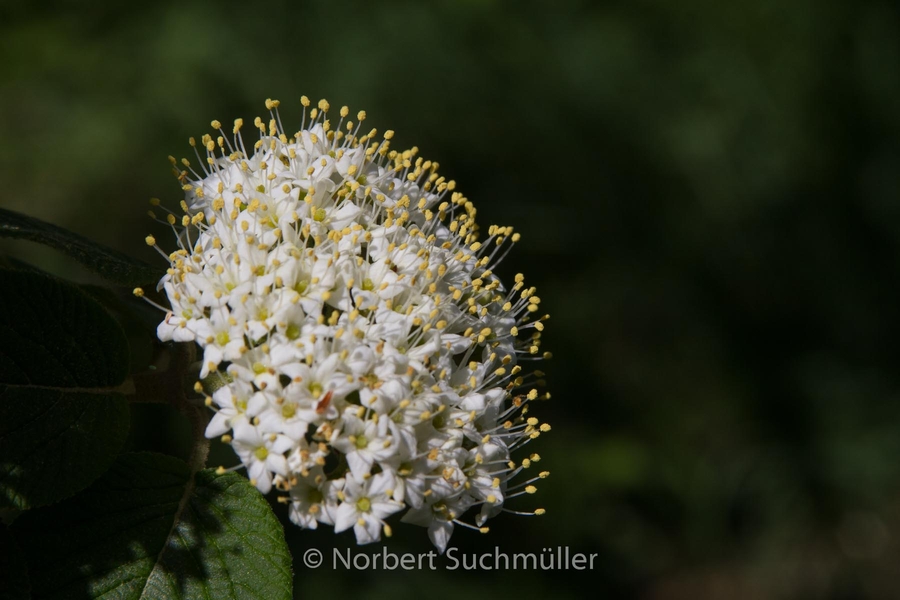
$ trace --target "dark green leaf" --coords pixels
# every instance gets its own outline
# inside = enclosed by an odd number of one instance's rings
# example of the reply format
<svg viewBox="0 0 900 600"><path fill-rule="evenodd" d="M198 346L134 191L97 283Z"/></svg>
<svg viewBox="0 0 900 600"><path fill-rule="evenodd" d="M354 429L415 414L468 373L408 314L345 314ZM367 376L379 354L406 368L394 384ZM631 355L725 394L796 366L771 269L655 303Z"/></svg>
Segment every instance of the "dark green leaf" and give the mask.
<svg viewBox="0 0 900 600"><path fill-rule="evenodd" d="M128 347L120 327L104 309L76 287L51 277L32 272L0 270L0 507L30 508L58 501L83 489L104 472L121 448L129 427L128 405L122 390L128 367Z"/></svg>
<svg viewBox="0 0 900 600"><path fill-rule="evenodd" d="M4 254L0 254L0 269L18 270L23 271L28 271L45 274L45 272L31 264L8 255Z"/></svg>
<svg viewBox="0 0 900 600"><path fill-rule="evenodd" d="M106 598L129 599L193 598L278 600L291 598L292 578L289 555L281 526L264 498L244 477L231 473L216 475L213 469L202 470L190 482L190 471L185 463L169 456L147 453L133 453L121 455L108 472L88 489L64 503L26 513L15 522L13 530L25 554L32 576L34 598Z"/></svg>
<svg viewBox="0 0 900 600"><path fill-rule="evenodd" d="M157 281L160 277L160 270L120 252L96 243L68 230L16 212L0 208L0 237L6 237L24 239L40 243L61 251L79 262L88 269L112 282L127 286L139 286Z"/></svg>
<svg viewBox="0 0 900 600"><path fill-rule="evenodd" d="M0 524L0 600L26 600L31 597L26 563L13 537L5 525Z"/></svg>
<svg viewBox="0 0 900 600"><path fill-rule="evenodd" d="M155 353L165 344L157 338L157 327L162 318L162 314L159 309L142 300L135 297L130 290L113 289L106 287L82 284L79 288L97 301L115 317L125 333L131 353L129 373L145 372L152 363Z"/></svg>

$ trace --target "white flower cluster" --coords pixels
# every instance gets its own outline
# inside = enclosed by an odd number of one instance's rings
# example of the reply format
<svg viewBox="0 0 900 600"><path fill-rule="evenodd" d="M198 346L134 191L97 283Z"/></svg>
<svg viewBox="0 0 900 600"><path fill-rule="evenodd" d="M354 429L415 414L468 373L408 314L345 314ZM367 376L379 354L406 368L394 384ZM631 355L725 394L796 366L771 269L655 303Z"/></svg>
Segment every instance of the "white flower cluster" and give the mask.
<svg viewBox="0 0 900 600"><path fill-rule="evenodd" d="M541 372L524 373L522 360L539 359L544 317L536 318L540 300L518 275L508 290L490 270L519 237L508 227L491 226L485 239L479 242L474 206L437 172L438 164L418 157L416 148L399 152L389 148L393 131L360 133L364 111L352 123L344 106L337 127L328 120L326 100L311 108L305 96L302 129L289 137L281 125L277 101L267 100L271 120L255 119L260 138L248 152L236 121L230 138L214 120L214 134L192 141L202 168L198 174L188 161L171 159L186 196L181 217L168 214L181 248L165 256L171 265L160 283L172 307L158 328L159 339L198 343L204 351L200 379L215 413L205 433L231 444L259 491L282 490L293 522L306 529L329 523L339 532L353 527L358 543L371 543L392 532L385 519L406 509L401 521L427 526L431 541L443 552L456 524L485 531L484 521L500 512L508 499L536 491L533 483L547 472L514 484L511 480L540 459L535 453L514 462L512 454L549 427L526 415L529 401L537 399ZM474 526L459 519L470 508L478 508Z"/></svg>

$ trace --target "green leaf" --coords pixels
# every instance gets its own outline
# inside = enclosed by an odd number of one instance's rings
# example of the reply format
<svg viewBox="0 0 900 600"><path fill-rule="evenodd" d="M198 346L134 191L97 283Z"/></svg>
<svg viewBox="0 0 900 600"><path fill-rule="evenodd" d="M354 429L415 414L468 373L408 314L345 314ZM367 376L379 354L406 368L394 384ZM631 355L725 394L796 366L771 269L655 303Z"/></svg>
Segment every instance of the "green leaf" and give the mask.
<svg viewBox="0 0 900 600"><path fill-rule="evenodd" d="M0 600L26 600L31 597L26 563L13 537L5 525L0 524Z"/></svg>
<svg viewBox="0 0 900 600"><path fill-rule="evenodd" d="M87 284L83 284L78 287L103 306L117 321L125 333L130 351L130 373L145 372L152 363L156 352L165 347L165 343L160 341L157 335L157 327L162 318L160 310L146 302L135 297L130 290L115 289Z"/></svg>
<svg viewBox="0 0 900 600"><path fill-rule="evenodd" d="M291 561L280 524L263 496L245 478L233 473L218 475L211 468L198 472L191 481L189 468L183 461L159 454L132 453L121 455L108 472L88 489L64 503L26 513L14 522L13 529L26 557L32 578L34 598L98 598L135 599L190 598L286 600L292 597Z"/></svg>
<svg viewBox="0 0 900 600"><path fill-rule="evenodd" d="M31 264L8 255L4 254L0 254L0 269L5 269L27 271L45 274L45 272Z"/></svg>
<svg viewBox="0 0 900 600"><path fill-rule="evenodd" d="M106 470L120 450L126 438L130 422L128 404L123 393L128 367L128 347L120 327L98 303L72 285L48 276L32 272L0 270L0 506L26 509L59 501L85 488Z"/></svg>
<svg viewBox="0 0 900 600"><path fill-rule="evenodd" d="M0 208L0 237L24 239L40 243L61 251L79 262L88 269L98 274L111 282L126 286L139 286L158 281L161 276L160 270L118 251L96 243L84 237L60 227L16 212Z"/></svg>

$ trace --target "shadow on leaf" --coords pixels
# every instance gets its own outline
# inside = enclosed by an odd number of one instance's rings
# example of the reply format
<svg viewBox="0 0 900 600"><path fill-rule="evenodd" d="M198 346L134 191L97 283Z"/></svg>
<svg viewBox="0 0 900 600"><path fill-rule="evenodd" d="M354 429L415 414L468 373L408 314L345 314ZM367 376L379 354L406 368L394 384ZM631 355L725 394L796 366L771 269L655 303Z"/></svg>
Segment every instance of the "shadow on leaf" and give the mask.
<svg viewBox="0 0 900 600"><path fill-rule="evenodd" d="M213 470L201 470L190 483L190 470L184 462L168 456L146 453L123 454L104 477L79 495L60 505L27 513L15 523L13 530L26 556L32 580L34 598L97 598L111 594L121 598L291 598L290 559L280 526L262 495L243 478L232 473L217 476Z"/></svg>

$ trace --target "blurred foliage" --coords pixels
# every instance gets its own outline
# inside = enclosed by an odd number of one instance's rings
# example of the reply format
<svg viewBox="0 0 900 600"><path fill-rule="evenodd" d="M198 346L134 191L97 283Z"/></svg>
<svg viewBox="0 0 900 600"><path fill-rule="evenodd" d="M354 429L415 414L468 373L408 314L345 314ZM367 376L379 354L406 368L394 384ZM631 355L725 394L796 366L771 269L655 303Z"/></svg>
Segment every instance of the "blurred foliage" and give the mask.
<svg viewBox="0 0 900 600"><path fill-rule="evenodd" d="M892 598L900 596L900 386L894 349L900 328L900 35L900 9L896 2L651 0L608 1L269 2L254 6L229 2L5 2L0 3L0 205L54 222L145 260L160 262L141 242L150 231L163 241L166 233L144 216L147 198L157 195L174 207L180 197L165 156L188 154L187 137L207 132L209 120L261 115L265 97L282 99L285 124L298 116L301 93L367 110L373 127L396 129L398 145L418 145L478 205L482 221L515 225L525 239L500 267L503 276L523 271L552 315L545 337L556 358L546 367L554 399L537 408L555 429L534 444L553 474L530 501L548 508L542 519L498 518L488 537L459 530L452 541L462 549L532 550L561 545L601 554L602 567L591 573L368 573L351 576L296 566L297 593L359 593L382 598L418 597L422 585L446 598L472 592L577 598L590 585L600 597L665 599L746 598ZM139 407L131 445L138 449L179 448L154 409ZM326 531L302 532L287 524L295 557L306 547L351 546L351 539ZM1 247L57 273L79 272L57 255L22 242ZM397 525L390 548L428 550L423 530ZM226 451L213 459L234 463Z"/></svg>

